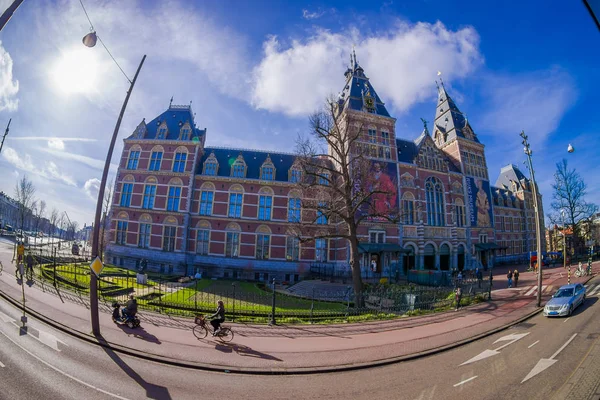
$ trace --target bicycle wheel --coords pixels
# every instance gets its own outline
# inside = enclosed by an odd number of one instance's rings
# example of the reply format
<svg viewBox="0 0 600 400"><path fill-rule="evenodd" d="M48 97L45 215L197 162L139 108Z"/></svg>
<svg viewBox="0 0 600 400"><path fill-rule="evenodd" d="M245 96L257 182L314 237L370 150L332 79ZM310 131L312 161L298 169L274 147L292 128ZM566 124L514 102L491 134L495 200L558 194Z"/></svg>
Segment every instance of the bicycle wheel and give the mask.
<svg viewBox="0 0 600 400"><path fill-rule="evenodd" d="M229 342L233 339L234 335L233 331L231 329L227 328L222 328L221 331L218 336L218 339L224 342Z"/></svg>
<svg viewBox="0 0 600 400"><path fill-rule="evenodd" d="M203 339L204 338L208 335L208 331L207 328L201 325L195 325L193 329L193 332L195 336L199 339Z"/></svg>

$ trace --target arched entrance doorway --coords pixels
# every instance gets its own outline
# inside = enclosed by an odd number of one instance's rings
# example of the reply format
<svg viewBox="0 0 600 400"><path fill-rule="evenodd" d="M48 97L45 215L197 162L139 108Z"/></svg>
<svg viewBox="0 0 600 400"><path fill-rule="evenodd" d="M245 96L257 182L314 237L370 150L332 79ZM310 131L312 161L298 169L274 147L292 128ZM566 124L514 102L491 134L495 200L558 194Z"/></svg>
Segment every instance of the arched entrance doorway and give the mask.
<svg viewBox="0 0 600 400"><path fill-rule="evenodd" d="M405 250L409 253L404 253L403 258L403 274L406 275L408 274L408 270L412 270L416 268L415 261L415 250L414 246L410 245L406 245Z"/></svg>
<svg viewBox="0 0 600 400"><path fill-rule="evenodd" d="M461 271L464 269L465 261L465 249L464 247L461 243L458 247L457 254L457 266L459 271Z"/></svg>
<svg viewBox="0 0 600 400"><path fill-rule="evenodd" d="M427 244L424 249L424 269L427 270L431 270L435 269L435 249L432 244Z"/></svg>
<svg viewBox="0 0 600 400"><path fill-rule="evenodd" d="M446 271L450 269L450 249L448 245L447 244L443 244L440 248L439 252L440 256L440 269Z"/></svg>

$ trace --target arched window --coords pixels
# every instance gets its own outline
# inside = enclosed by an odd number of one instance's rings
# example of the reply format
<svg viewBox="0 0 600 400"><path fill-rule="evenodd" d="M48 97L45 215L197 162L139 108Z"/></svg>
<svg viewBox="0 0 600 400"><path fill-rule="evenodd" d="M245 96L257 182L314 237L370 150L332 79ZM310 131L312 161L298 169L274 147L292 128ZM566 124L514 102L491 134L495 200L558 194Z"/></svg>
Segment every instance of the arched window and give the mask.
<svg viewBox="0 0 600 400"><path fill-rule="evenodd" d="M166 122L161 122L163 123L159 125L157 132L157 139L165 139L168 133L167 125Z"/></svg>
<svg viewBox="0 0 600 400"><path fill-rule="evenodd" d="M256 259L268 259L270 251L270 244L271 232L270 228L264 225L262 225L257 228L256 233Z"/></svg>
<svg viewBox="0 0 600 400"><path fill-rule="evenodd" d="M129 155L127 163L127 169L130 170L136 170L138 167L139 160L141 151L141 147L138 145L133 145L129 151Z"/></svg>
<svg viewBox="0 0 600 400"><path fill-rule="evenodd" d="M270 181L274 180L275 176L275 169L274 165L271 160L269 155L267 155L267 158L261 167L260 179L262 180L266 180Z"/></svg>
<svg viewBox="0 0 600 400"><path fill-rule="evenodd" d="M204 221L199 221L196 227L197 228L196 253L203 255L207 255L209 253L210 235L210 231L211 227L210 222L202 220Z"/></svg>
<svg viewBox="0 0 600 400"><path fill-rule="evenodd" d="M120 212L117 216L116 232L115 239L115 243L121 245L126 245L127 243L128 222L129 218L128 214L125 212Z"/></svg>
<svg viewBox="0 0 600 400"><path fill-rule="evenodd" d="M241 228L237 223L233 223L229 223L226 229L226 236L225 257L239 257L240 235Z"/></svg>
<svg viewBox="0 0 600 400"><path fill-rule="evenodd" d="M403 220L404 224L411 225L415 224L415 214L414 199L414 195L409 192L405 192L402 197L402 204Z"/></svg>
<svg viewBox="0 0 600 400"><path fill-rule="evenodd" d="M217 175L219 165L215 155L213 151L209 156L204 163L203 169L203 173L204 175L215 176Z"/></svg>
<svg viewBox="0 0 600 400"><path fill-rule="evenodd" d="M228 216L231 218L240 218L241 216L243 201L243 197L244 191L242 185L235 184L230 187L229 192L229 205Z"/></svg>
<svg viewBox="0 0 600 400"><path fill-rule="evenodd" d="M200 200L199 215L209 216L212 215L213 202L215 187L211 182L206 182L201 186Z"/></svg>
<svg viewBox="0 0 600 400"><path fill-rule="evenodd" d="M173 164L172 171L174 172L183 173L185 170L187 157L187 153L188 153L186 148L182 146L181 146L176 149L176 152L173 160Z"/></svg>
<svg viewBox="0 0 600 400"><path fill-rule="evenodd" d="M301 182L302 172L301 168L299 166L295 165L289 171L289 181L292 183L299 183Z"/></svg>
<svg viewBox="0 0 600 400"><path fill-rule="evenodd" d="M258 219L265 221L270 221L272 216L273 190L267 187L264 187L259 190L259 196Z"/></svg>
<svg viewBox="0 0 600 400"><path fill-rule="evenodd" d="M191 131L191 129L190 125L187 121L182 127L180 130L180 140L189 140Z"/></svg>
<svg viewBox="0 0 600 400"><path fill-rule="evenodd" d="M445 226L444 199L444 193L442 185L438 178L430 177L426 181L425 188L426 186L426 193L427 213L428 225L433 226Z"/></svg>

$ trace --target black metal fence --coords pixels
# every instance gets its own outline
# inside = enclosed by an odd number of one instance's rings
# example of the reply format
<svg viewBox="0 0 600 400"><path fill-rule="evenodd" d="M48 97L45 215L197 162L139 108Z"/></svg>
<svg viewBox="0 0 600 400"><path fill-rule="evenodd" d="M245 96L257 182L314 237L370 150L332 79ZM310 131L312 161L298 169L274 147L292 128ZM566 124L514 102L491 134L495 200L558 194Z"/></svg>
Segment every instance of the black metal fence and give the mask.
<svg viewBox="0 0 600 400"><path fill-rule="evenodd" d="M98 281L99 285L99 298L105 311L111 311L110 305L115 301L124 302L130 294L135 294L141 309L167 315L191 317L196 315L214 313L218 299L224 302L228 319L241 322L269 323L276 321L289 323L316 322L349 322L365 320L392 318L400 315L425 313L444 310L454 305L454 288L446 286L437 287L385 285L368 286L362 293L355 295L350 287L333 287L325 289L308 288L302 292L293 294L283 287L266 283L220 280L197 280L149 274L139 281L136 272L113 268L107 268ZM89 286L90 272L88 264L62 265L47 264L36 267L33 274L25 278L27 282L60 297L64 300L73 301L89 306ZM480 282L465 280L459 283L463 290L463 306L473 302L486 300L489 292L488 280Z"/></svg>

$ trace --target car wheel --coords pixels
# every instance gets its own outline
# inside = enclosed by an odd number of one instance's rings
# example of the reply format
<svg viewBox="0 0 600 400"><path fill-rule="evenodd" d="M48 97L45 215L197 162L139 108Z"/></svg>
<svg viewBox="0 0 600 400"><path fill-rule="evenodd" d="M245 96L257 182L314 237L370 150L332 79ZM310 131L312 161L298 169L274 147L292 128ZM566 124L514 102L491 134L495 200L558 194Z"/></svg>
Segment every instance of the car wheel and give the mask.
<svg viewBox="0 0 600 400"><path fill-rule="evenodd" d="M570 317L572 315L573 311L573 306L572 304L569 308L568 317Z"/></svg>

